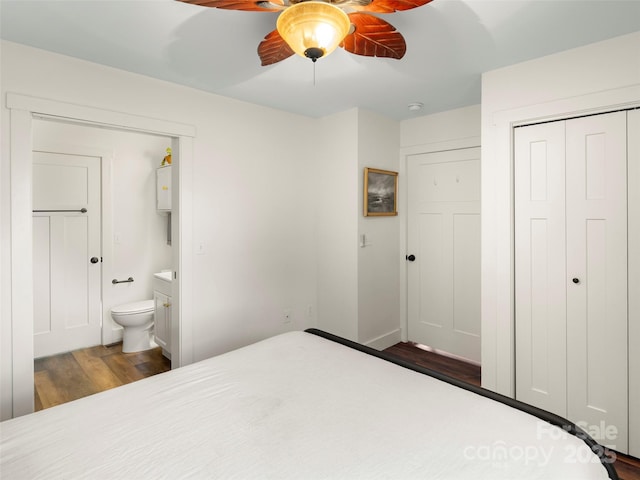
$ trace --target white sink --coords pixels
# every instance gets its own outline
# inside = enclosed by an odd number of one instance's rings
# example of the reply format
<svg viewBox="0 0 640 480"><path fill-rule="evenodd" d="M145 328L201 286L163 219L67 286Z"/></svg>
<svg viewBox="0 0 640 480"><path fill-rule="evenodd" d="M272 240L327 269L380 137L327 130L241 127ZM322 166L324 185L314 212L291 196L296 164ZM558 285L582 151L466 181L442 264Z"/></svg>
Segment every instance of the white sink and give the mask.
<svg viewBox="0 0 640 480"><path fill-rule="evenodd" d="M167 296L172 296L172 271L163 271L165 272L153 273L153 287L154 291L161 293Z"/></svg>
<svg viewBox="0 0 640 480"><path fill-rule="evenodd" d="M172 272L170 271L162 271L164 272L153 273L154 277L164 281L171 282L172 280Z"/></svg>

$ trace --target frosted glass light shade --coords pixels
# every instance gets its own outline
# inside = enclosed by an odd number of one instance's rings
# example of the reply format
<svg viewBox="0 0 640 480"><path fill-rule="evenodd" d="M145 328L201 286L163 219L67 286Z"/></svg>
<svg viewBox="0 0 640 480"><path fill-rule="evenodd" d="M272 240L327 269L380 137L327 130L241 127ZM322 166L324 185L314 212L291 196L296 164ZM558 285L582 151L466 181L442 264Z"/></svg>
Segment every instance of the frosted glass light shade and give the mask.
<svg viewBox="0 0 640 480"><path fill-rule="evenodd" d="M339 8L329 3L318 1L304 1L289 7L281 13L277 20L277 29L281 36L296 54L310 58L314 61L318 58L330 54L341 42L348 33L350 28L350 21L346 13Z"/></svg>

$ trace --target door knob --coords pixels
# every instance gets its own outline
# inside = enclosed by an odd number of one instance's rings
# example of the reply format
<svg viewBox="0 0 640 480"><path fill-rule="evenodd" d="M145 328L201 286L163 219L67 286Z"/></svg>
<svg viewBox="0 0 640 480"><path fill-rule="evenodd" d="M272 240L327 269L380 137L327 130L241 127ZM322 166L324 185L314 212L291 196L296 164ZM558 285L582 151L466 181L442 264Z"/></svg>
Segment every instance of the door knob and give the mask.
<svg viewBox="0 0 640 480"><path fill-rule="evenodd" d="M576 284L580 283L580 282L579 278L573 278L572 281L575 285Z"/></svg>
<svg viewBox="0 0 640 480"><path fill-rule="evenodd" d="M97 257L92 257L90 260L91 263L94 264L99 262L99 258Z"/></svg>
<svg viewBox="0 0 640 480"><path fill-rule="evenodd" d="M411 254L406 256L406 260L410 261L411 262L415 261L416 258L415 255Z"/></svg>

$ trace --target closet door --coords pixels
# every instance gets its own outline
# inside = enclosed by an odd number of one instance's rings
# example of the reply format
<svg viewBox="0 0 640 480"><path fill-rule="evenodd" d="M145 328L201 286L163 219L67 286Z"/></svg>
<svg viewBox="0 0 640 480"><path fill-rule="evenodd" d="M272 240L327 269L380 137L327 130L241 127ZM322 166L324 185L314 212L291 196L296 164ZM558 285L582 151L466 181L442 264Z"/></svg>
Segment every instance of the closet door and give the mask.
<svg viewBox="0 0 640 480"><path fill-rule="evenodd" d="M568 416L573 421L587 426L588 430L600 443L620 451L628 451L627 317L627 192L626 111L607 114L574 119L566 122L566 176L567 272L567 344Z"/></svg>
<svg viewBox="0 0 640 480"><path fill-rule="evenodd" d="M565 210L565 122L554 122L515 129L515 235L516 393L517 399L566 417L566 379L566 327Z"/></svg>

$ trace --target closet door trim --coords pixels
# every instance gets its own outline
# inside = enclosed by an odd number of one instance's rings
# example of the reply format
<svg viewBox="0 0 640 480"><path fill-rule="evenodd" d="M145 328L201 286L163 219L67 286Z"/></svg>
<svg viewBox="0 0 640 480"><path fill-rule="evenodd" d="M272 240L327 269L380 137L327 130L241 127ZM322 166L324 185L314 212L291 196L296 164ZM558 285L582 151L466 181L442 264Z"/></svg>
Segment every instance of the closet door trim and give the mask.
<svg viewBox="0 0 640 480"><path fill-rule="evenodd" d="M614 110L639 108L640 104L640 83L568 96L552 95L545 101L532 99L523 106L511 106L502 110L489 107L483 110L482 154L485 158L481 175L482 189L481 209L482 221L482 308L481 317L482 387L511 397L515 396L514 307L514 256L513 173L513 141L514 127L549 120L559 120L591 113L606 113Z"/></svg>
<svg viewBox="0 0 640 480"><path fill-rule="evenodd" d="M628 287L630 292L628 305L629 311L628 341L629 353L629 454L640 458L640 347L640 284L640 232L640 109L627 111L628 185L628 245L636 248L628 248Z"/></svg>

